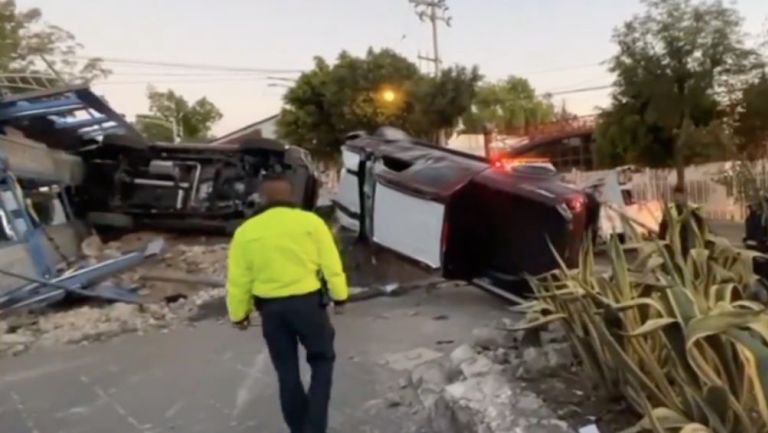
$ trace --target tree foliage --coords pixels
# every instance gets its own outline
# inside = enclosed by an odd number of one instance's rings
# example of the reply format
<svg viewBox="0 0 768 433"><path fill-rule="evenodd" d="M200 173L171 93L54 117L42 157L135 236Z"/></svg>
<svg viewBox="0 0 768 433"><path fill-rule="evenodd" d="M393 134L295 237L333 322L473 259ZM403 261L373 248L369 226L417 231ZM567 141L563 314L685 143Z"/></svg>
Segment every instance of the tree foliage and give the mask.
<svg viewBox="0 0 768 433"><path fill-rule="evenodd" d="M455 128L459 119L469 108L474 97L476 85L482 79L477 68L454 67L446 69L436 78L422 74L413 63L391 50L384 49L379 51L370 50L361 58L343 51L332 65L322 58L316 58L314 68L300 76L297 82L285 95L283 108L278 123L278 132L282 139L307 148L321 159L334 159L346 133L358 130L373 130L384 125L401 128L417 137L432 138L437 130Z"/></svg>
<svg viewBox="0 0 768 433"><path fill-rule="evenodd" d="M611 107L602 113L597 134L599 155L602 162L612 164L635 163L659 167L673 166L677 169L679 185L684 185L684 165L711 158L724 152L723 101L720 91L744 78L754 62L754 53L745 47L741 19L737 11L718 0L643 0L648 10L626 22L615 31L614 38L619 51L610 61L610 68L617 76Z"/></svg>
<svg viewBox="0 0 768 433"><path fill-rule="evenodd" d="M735 144L737 153L750 160L767 157L768 153L768 75L764 72L759 75L757 79L747 85L741 93L741 106L734 126Z"/></svg>
<svg viewBox="0 0 768 433"><path fill-rule="evenodd" d="M415 83L412 90L414 105L414 110L410 120L410 130L417 135L427 137L439 129L449 132L458 126L458 120L469 111L476 97L478 84L482 77L477 67L469 68L462 66L456 66L442 71L438 77L423 77Z"/></svg>
<svg viewBox="0 0 768 433"><path fill-rule="evenodd" d="M52 75L50 69L44 62L42 56L68 83L77 82L88 82L109 75L110 71L104 67L101 59L97 58L84 59L81 55L82 46L70 32L60 27L43 22L41 11L36 8L24 10L18 9L15 0L0 0L0 73Z"/></svg>
<svg viewBox="0 0 768 433"><path fill-rule="evenodd" d="M482 83L479 87L472 111L464 116L463 121L465 129L469 132L480 133L486 125L493 125L498 131L525 131L527 127L555 120L556 116L556 109L550 100L538 96L528 80L521 77L512 76L497 82Z"/></svg>
<svg viewBox="0 0 768 433"><path fill-rule="evenodd" d="M175 124L178 139L190 141L208 139L212 128L222 117L220 110L210 101L204 97L190 104L185 98L172 90L159 91L151 87L148 90L149 108L150 114L138 115L135 122L139 130L152 141L174 142L173 130Z"/></svg>

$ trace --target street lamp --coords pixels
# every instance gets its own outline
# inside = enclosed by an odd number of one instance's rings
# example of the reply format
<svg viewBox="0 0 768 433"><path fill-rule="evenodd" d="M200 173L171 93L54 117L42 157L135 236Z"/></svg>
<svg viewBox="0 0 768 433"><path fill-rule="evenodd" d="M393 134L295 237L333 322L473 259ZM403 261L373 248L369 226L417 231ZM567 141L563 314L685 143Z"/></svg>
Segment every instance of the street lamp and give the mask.
<svg viewBox="0 0 768 433"><path fill-rule="evenodd" d="M394 102L397 98L397 95L395 91L391 89L384 89L381 94L381 97L384 102L390 103Z"/></svg>
<svg viewBox="0 0 768 433"><path fill-rule="evenodd" d="M378 89L375 93L375 97L381 104L393 106L399 103L403 98L400 89L387 85Z"/></svg>

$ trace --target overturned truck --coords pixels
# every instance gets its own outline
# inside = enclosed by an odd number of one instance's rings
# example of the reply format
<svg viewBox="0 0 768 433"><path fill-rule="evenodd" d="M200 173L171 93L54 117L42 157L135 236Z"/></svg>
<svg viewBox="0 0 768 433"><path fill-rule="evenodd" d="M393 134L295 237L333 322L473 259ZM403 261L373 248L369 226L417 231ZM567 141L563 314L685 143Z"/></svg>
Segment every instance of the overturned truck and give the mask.
<svg viewBox="0 0 768 433"><path fill-rule="evenodd" d="M236 145L190 144L167 144L150 142L103 100L85 86L28 93L1 99L0 108L4 126L12 127L27 138L42 143L50 149L63 151L80 159L84 167L84 177L73 194L77 199L73 205L85 219L98 228L133 229L143 227L169 229L185 229L231 231L243 219L260 206L258 187L265 174L277 172L287 174L294 184L295 200L306 208L313 208L317 200L318 182L308 152L297 147L266 139L247 140Z"/></svg>
<svg viewBox="0 0 768 433"><path fill-rule="evenodd" d="M350 135L342 148L343 166L338 193L334 201L341 224L373 242L442 272L445 277L472 281L503 296L519 288L520 277L545 273L558 267L558 254L567 265L576 265L587 226L587 200L583 192L560 181L556 173L540 166L519 165L508 168L492 167L486 159L439 147L411 138L400 131L385 128L372 135L358 133Z"/></svg>
<svg viewBox="0 0 768 433"><path fill-rule="evenodd" d="M287 173L294 184L295 201L306 208L312 208L317 198L318 185L305 150L272 140L260 139L247 141L238 145L183 144L151 144L139 150L122 146L108 135L101 146L81 152L87 167L85 205L89 212L89 221L96 225L122 227L146 226L171 229L207 229L232 231L243 218L261 207L261 200L257 192L262 177L269 173Z"/></svg>

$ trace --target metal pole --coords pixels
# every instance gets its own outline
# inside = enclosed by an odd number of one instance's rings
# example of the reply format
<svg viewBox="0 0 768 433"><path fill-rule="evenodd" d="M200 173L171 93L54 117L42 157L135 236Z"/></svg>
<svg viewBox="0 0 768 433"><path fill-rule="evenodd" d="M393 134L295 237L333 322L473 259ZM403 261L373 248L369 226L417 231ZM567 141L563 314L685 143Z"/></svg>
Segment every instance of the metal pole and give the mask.
<svg viewBox="0 0 768 433"><path fill-rule="evenodd" d="M433 51L435 70L435 75L438 76L440 71L440 67L439 46L438 39L437 6L435 2L430 5L431 12L430 13L430 19L432 27L433 45Z"/></svg>
<svg viewBox="0 0 768 433"><path fill-rule="evenodd" d="M439 46L438 27L440 21L450 27L451 23L451 18L448 14L448 7L445 0L408 0L415 6L418 18L423 22L428 20L432 28L433 55L432 58L419 56L419 59L430 61L434 64L435 75L439 74L441 63Z"/></svg>
<svg viewBox="0 0 768 433"><path fill-rule="evenodd" d="M45 56L41 54L40 57L43 62L46 66L53 74L63 85L68 84L67 80L65 79L53 65Z"/></svg>
<svg viewBox="0 0 768 433"><path fill-rule="evenodd" d="M483 128L484 153L486 158L490 161L491 157L492 157L491 152L491 145L493 141L493 127L489 124L485 124Z"/></svg>
<svg viewBox="0 0 768 433"><path fill-rule="evenodd" d="M178 125L175 114L172 119L171 123L173 138L173 142L174 144L178 144L179 140L179 136Z"/></svg>

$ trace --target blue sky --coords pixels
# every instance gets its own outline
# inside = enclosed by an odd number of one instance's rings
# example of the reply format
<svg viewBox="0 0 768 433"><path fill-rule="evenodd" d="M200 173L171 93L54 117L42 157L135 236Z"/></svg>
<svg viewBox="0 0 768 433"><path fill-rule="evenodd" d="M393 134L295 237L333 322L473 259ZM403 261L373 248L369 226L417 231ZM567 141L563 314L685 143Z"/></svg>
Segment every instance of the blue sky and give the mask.
<svg viewBox="0 0 768 433"><path fill-rule="evenodd" d="M342 49L361 54L369 47L390 47L415 61L418 53L431 53L431 32L429 26L420 22L408 0L16 0L20 8L40 7L46 21L71 30L84 45L86 54L105 57L257 68L302 69L310 67L314 55L332 58ZM513 74L527 76L541 92L609 84L612 78L599 63L615 52L610 36L614 27L641 9L639 0L448 0L453 18L452 28L440 28L440 47L445 63L477 64L490 80ZM95 87L119 110L130 116L146 109L145 87L152 82L159 88L172 88L190 98L206 96L221 108L225 117L215 128L215 132L222 133L278 112L283 88L269 86L265 76L206 72L113 64L114 76ZM735 3L746 19L746 31L758 33L768 17L768 0L741 0ZM570 95L564 100L571 110L585 114L606 103L607 91Z"/></svg>

